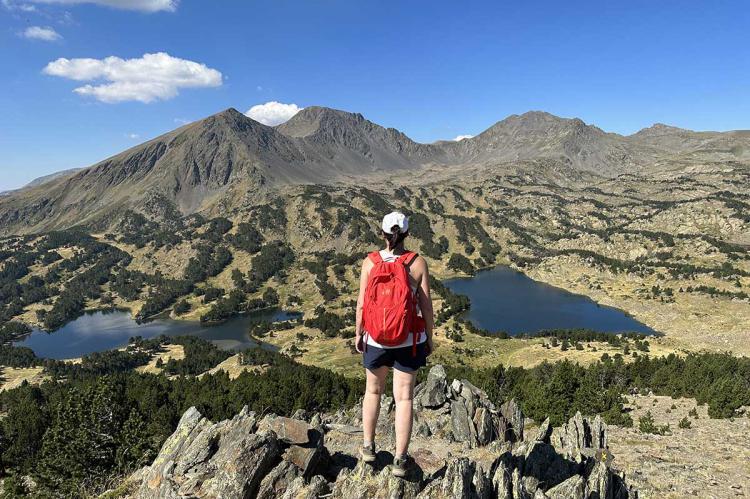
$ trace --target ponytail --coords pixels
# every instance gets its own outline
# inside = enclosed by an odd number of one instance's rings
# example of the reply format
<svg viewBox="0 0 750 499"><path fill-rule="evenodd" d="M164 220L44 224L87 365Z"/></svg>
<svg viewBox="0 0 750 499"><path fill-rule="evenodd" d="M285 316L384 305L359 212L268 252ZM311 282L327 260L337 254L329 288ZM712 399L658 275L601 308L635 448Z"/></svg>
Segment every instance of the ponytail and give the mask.
<svg viewBox="0 0 750 499"><path fill-rule="evenodd" d="M388 249L392 250L398 246L406 237L409 231L403 232L400 231L400 227L398 225L394 225L391 229L391 233L387 233L383 230L383 235L388 245Z"/></svg>

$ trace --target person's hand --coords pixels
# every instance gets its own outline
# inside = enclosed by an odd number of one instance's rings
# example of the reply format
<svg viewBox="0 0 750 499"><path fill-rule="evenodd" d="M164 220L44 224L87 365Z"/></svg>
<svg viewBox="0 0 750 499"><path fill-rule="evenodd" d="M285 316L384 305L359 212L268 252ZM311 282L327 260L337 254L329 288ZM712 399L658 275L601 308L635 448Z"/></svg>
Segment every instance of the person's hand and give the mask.
<svg viewBox="0 0 750 499"><path fill-rule="evenodd" d="M363 335L360 333L356 333L355 336L355 348L358 353L363 353Z"/></svg>
<svg viewBox="0 0 750 499"><path fill-rule="evenodd" d="M427 335L426 346L426 355L428 355L432 354L434 350L433 339L431 335L429 335L428 337Z"/></svg>

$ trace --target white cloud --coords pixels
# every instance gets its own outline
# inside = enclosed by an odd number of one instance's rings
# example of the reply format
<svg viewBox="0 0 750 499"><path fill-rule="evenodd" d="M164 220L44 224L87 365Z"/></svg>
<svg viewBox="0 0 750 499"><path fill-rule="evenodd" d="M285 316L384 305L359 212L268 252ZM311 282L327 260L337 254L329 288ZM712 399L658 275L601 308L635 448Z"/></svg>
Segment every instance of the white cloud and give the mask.
<svg viewBox="0 0 750 499"><path fill-rule="evenodd" d="M55 41L59 40L63 37L52 28L50 27L30 26L20 33L20 35L25 38L46 41Z"/></svg>
<svg viewBox="0 0 750 499"><path fill-rule="evenodd" d="M261 123L271 126L275 126L285 122L303 109L294 104L286 104L274 101L271 101L266 103L253 106L245 113L245 115Z"/></svg>
<svg viewBox="0 0 750 499"><path fill-rule="evenodd" d="M4 8L10 11L20 11L28 13L38 11L34 5L26 4L22 4L16 3L10 0L0 0Z"/></svg>
<svg viewBox="0 0 750 499"><path fill-rule="evenodd" d="M467 135L459 135L452 140L456 141L461 141L461 140L473 138L473 135L465 134Z"/></svg>
<svg viewBox="0 0 750 499"><path fill-rule="evenodd" d="M68 5L75 4L92 4L127 10L133 10L145 12L172 11L176 10L179 0L27 0L34 3L55 4L64 4Z"/></svg>
<svg viewBox="0 0 750 499"><path fill-rule="evenodd" d="M127 138L132 139L137 139L141 136L139 134L135 133L130 133L126 134Z"/></svg>
<svg viewBox="0 0 750 499"><path fill-rule="evenodd" d="M43 69L44 73L77 81L95 81L73 90L80 95L90 96L102 102L109 103L128 101L137 101L148 103L158 100L165 100L175 97L181 88L216 87L222 85L223 77L220 72L201 63L173 57L166 53L144 54L141 58L127 59L111 56L104 59L95 59L87 58L73 59L61 58L51 62Z"/></svg>
<svg viewBox="0 0 750 499"><path fill-rule="evenodd" d="M182 118L174 118L174 123L181 125L183 125L188 123L190 122L186 119Z"/></svg>

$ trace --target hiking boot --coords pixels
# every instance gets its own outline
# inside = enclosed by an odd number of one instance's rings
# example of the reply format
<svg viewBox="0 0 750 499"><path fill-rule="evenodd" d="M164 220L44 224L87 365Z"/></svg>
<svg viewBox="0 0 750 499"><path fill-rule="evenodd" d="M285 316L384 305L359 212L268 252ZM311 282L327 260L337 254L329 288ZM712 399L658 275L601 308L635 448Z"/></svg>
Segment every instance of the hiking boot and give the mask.
<svg viewBox="0 0 750 499"><path fill-rule="evenodd" d="M407 455L395 458L393 464L391 471L393 476L401 478L405 477L409 469L410 465L411 457Z"/></svg>
<svg viewBox="0 0 750 499"><path fill-rule="evenodd" d="M368 446L363 445L361 448L361 457L364 462L368 463L376 461L375 444L373 443Z"/></svg>

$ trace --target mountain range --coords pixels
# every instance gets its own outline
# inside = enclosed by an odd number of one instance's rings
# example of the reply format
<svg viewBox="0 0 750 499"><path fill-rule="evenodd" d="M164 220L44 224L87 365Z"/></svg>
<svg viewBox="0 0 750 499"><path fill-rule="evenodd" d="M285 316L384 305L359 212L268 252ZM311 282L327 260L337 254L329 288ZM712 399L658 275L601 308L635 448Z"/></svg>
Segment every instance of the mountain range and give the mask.
<svg viewBox="0 0 750 499"><path fill-rule="evenodd" d="M84 168L72 168L45 175L37 178L28 183L22 187L18 189L9 190L0 192L0 196L4 196L9 195L19 190L28 189L39 186L43 184L54 180L63 177L71 175L76 172L81 170Z"/></svg>
<svg viewBox="0 0 750 499"><path fill-rule="evenodd" d="M568 119L537 111L507 117L473 138L424 144L413 141L402 132L373 123L359 114L315 106L306 108L284 123L275 127L263 125L232 108L184 126L83 169L61 172L0 197L0 233L29 233L99 220L118 209L140 209L149 200L164 199L184 215L205 210L219 203L233 205L285 184L360 182L369 175L394 173L431 167L459 170L463 166L479 166L504 172L512 171L514 163L542 159L552 160L589 175L604 178L650 170L666 162L750 160L750 131L698 132L657 124L629 136L606 132L579 119Z"/></svg>

